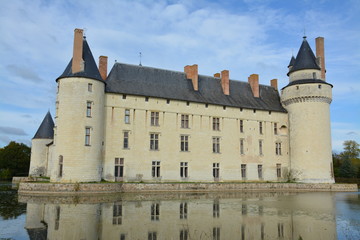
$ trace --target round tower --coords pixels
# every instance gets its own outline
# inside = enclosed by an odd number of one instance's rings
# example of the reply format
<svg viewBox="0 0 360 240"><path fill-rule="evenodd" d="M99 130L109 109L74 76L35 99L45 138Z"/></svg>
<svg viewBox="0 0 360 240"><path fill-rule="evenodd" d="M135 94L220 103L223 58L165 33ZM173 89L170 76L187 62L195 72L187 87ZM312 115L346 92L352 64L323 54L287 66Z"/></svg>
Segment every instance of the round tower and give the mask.
<svg viewBox="0 0 360 240"><path fill-rule="evenodd" d="M289 84L282 89L281 102L288 112L290 131L290 167L292 176L300 182L319 183L334 183L332 163L331 129L330 128L330 104L332 100L332 85L325 81L324 39L320 37L316 39L317 57L313 53L305 36L296 58L291 59L289 66Z"/></svg>
<svg viewBox="0 0 360 240"><path fill-rule="evenodd" d="M73 57L62 75L57 79L58 89L56 107L57 111L56 116L55 139L54 138L55 150L51 177L51 181L70 182L78 182L101 181L101 173L102 151L104 129L104 90L105 84L100 74L86 40L83 36L83 30L75 28Z"/></svg>
<svg viewBox="0 0 360 240"><path fill-rule="evenodd" d="M53 141L54 133L54 123L52 118L50 112L48 112L42 122L32 140L31 155L30 165L29 172L29 176L48 176L47 171L48 161L50 153L49 152L49 147Z"/></svg>

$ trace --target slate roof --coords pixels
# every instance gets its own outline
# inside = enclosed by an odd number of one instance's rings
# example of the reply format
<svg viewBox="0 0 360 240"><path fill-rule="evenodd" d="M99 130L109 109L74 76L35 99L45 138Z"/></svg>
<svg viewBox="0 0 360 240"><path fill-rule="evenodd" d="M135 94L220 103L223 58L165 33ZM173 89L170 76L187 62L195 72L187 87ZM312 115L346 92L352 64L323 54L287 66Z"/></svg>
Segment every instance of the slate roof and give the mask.
<svg viewBox="0 0 360 240"><path fill-rule="evenodd" d="M324 81L320 79L303 79L299 80L296 80L291 82L290 81L288 85L282 88L283 89L284 89L289 86L303 84L307 84L311 83L316 84L322 84L331 85L329 86L333 87L333 85Z"/></svg>
<svg viewBox="0 0 360 240"><path fill-rule="evenodd" d="M294 56L292 56L290 61L288 67L293 66L295 62L295 60Z"/></svg>
<svg viewBox="0 0 360 240"><path fill-rule="evenodd" d="M43 120L34 137L32 138L35 139L53 139L54 135L54 129L53 131L54 126L54 122L51 115L49 111L48 112Z"/></svg>
<svg viewBox="0 0 360 240"><path fill-rule="evenodd" d="M234 107L264 110L282 112L287 112L281 105L278 91L270 86L260 85L260 98L253 97L250 85L246 82L230 80L230 95L228 96L223 94L220 79L208 76L199 75L199 91L194 91L191 80L186 78L186 73L141 66L119 63L115 63L106 81L106 87L105 91L108 93L116 93L143 96L186 101Z"/></svg>
<svg viewBox="0 0 360 240"><path fill-rule="evenodd" d="M316 58L311 48L306 39L304 36L302 44L295 59L295 61L292 67L287 75L288 75L292 72L299 70L306 69L316 69L320 70L321 69L316 60Z"/></svg>
<svg viewBox="0 0 360 240"><path fill-rule="evenodd" d="M84 61L84 71L75 73L72 73L72 58L63 73L56 80L56 81L62 78L69 77L84 77L94 79L96 80L103 81L100 74L97 66L89 46L85 38L84 37L83 42L83 53L82 57Z"/></svg>

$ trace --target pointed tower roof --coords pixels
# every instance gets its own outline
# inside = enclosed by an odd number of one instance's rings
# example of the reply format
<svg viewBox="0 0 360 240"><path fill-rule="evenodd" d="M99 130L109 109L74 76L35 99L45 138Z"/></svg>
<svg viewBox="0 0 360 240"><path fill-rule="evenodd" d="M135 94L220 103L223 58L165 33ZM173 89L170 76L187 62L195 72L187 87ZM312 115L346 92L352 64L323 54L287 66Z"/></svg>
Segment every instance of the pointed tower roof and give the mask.
<svg viewBox="0 0 360 240"><path fill-rule="evenodd" d="M34 137L32 138L35 139L53 139L54 135L54 129L53 131L54 126L54 122L50 113L50 111L48 111L48 112L43 120Z"/></svg>
<svg viewBox="0 0 360 240"><path fill-rule="evenodd" d="M83 39L83 49L82 58L84 61L84 71L81 71L76 73L72 73L72 58L70 61L62 75L57 78L56 81L62 78L71 77L82 77L91 78L96 80L103 81L98 69L98 68L94 59L92 53L88 44L85 37Z"/></svg>
<svg viewBox="0 0 360 240"><path fill-rule="evenodd" d="M316 58L311 48L306 39L306 35L305 37L304 35L302 44L299 50L292 68L290 70L288 74L288 75L292 72L299 70L308 69L316 69L320 70L321 69L316 60Z"/></svg>
<svg viewBox="0 0 360 240"><path fill-rule="evenodd" d="M294 66L295 60L296 60L294 56L292 56L290 61L288 67L290 67Z"/></svg>

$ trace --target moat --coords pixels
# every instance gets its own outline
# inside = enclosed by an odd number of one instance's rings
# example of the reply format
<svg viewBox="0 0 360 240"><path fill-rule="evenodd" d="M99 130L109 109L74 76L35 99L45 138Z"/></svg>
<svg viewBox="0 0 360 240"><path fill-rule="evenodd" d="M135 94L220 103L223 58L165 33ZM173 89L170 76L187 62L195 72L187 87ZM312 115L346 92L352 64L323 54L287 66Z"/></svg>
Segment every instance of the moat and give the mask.
<svg viewBox="0 0 360 240"><path fill-rule="evenodd" d="M152 239L217 239L316 239L357 239L360 234L360 192L354 192L244 192L213 192L139 193L111 194L75 196L40 196L18 195L16 191L11 189L11 185L3 183L0 187L0 239Z"/></svg>

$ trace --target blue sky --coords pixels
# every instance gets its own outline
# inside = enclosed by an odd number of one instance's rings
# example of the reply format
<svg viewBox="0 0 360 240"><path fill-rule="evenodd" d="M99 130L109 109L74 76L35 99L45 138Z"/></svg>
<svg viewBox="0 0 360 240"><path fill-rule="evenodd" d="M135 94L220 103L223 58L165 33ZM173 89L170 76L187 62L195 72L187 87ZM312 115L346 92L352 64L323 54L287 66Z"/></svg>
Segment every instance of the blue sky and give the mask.
<svg viewBox="0 0 360 240"><path fill-rule="evenodd" d="M269 84L270 79L278 78L280 89L287 84L287 66L292 54L296 55L305 32L311 47L315 52L314 39L319 36L325 37L325 46L327 81L333 85L333 101L331 106L332 142L334 151L341 151L343 140L355 140L360 143L360 7L358 0L301 0L297 1L279 0L234 0L211 1L207 0L159 1L147 0L142 1L120 0L97 1L93 0L75 1L57 0L59 1L24 0L2 1L0 12L0 147L7 145L10 140L31 144L31 139L49 109L54 116L56 85L55 80L64 70L72 56L73 32L74 28L83 28L95 59L102 54L109 57L109 71L115 61L134 64L139 64L139 52L142 52L142 65L180 71L188 64L199 64L199 74L211 75L224 69L230 70L230 79L246 81L248 76L253 73L260 74L260 84Z"/></svg>

